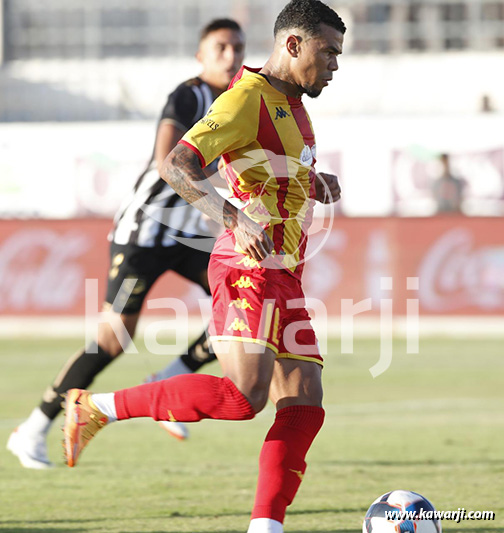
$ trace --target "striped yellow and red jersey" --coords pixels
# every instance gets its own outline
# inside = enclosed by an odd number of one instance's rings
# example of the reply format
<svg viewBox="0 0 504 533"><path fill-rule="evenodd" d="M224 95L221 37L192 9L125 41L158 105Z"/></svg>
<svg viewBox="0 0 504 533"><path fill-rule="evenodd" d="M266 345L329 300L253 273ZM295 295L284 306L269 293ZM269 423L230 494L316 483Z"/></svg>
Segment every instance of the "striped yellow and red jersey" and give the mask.
<svg viewBox="0 0 504 533"><path fill-rule="evenodd" d="M313 166L315 162L315 139L310 119L300 98L288 97L274 88L258 70L242 67L230 85L230 89L216 99L206 115L187 132L180 142L188 147L197 154L203 167L222 155L225 165L226 180L233 196L246 202L243 211L251 218L263 226L274 243L276 258L281 261L282 266L297 277L301 275L308 229L311 223L315 192Z"/></svg>

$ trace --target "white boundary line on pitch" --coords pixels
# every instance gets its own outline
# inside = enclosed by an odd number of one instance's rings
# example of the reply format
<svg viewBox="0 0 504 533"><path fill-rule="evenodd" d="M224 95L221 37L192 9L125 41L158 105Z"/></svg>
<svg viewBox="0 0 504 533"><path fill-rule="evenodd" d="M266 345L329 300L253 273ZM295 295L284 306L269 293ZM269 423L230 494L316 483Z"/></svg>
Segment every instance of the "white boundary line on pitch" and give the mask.
<svg viewBox="0 0 504 533"><path fill-rule="evenodd" d="M451 338L477 338L482 336L490 338L504 338L504 316L420 316L419 320L421 337L437 336ZM80 316L76 317L53 317L35 316L27 317L5 316L0 318L0 338L69 338L84 337L84 318ZM380 317L366 317L354 316L354 335L359 338L376 338L380 336ZM316 331L321 331L326 328L328 338L340 338L342 330L340 316L329 317L328 322L313 320L312 322ZM398 316L393 318L393 332L395 337L402 338L406 337L406 331L407 321L405 316ZM167 320L167 316L141 317L136 336L142 335L146 327L155 322ZM188 330L190 335L196 334L202 330L204 326L201 318L189 318ZM168 328L166 336L160 332L160 337L167 337L173 334Z"/></svg>

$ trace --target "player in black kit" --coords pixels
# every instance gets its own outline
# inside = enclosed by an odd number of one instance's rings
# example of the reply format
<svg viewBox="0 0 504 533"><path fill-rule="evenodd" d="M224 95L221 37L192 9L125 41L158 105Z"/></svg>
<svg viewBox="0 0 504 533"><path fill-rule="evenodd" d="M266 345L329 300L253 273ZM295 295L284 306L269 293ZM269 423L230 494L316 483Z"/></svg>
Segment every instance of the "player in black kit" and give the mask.
<svg viewBox="0 0 504 533"><path fill-rule="evenodd" d="M18 457L25 468L45 469L53 466L48 459L46 441L48 432L61 409L62 395L70 388L87 388L96 376L123 352L129 339L134 335L144 300L155 281L166 271L172 270L199 285L209 294L207 268L211 247L195 243L199 236L209 234L201 212L188 205L160 176L160 166L168 154L187 131L204 116L215 98L224 91L242 64L244 55L244 35L239 25L231 19L217 19L203 28L196 57L203 67L201 75L182 83L169 96L158 124L154 150L149 164L116 214L110 237L110 265L106 297L103 310L110 312L111 321L100 323L96 340L68 360L50 387L45 391L41 404L33 410L29 418L14 430L7 443L7 448ZM149 380L156 380L195 371L215 357L209 350L205 331L185 353ZM188 434L184 425L176 422L163 422L163 427L178 439L186 438ZM123 323L115 330L128 332L123 338L114 331L111 323L115 320ZM215 161L209 173L218 170Z"/></svg>

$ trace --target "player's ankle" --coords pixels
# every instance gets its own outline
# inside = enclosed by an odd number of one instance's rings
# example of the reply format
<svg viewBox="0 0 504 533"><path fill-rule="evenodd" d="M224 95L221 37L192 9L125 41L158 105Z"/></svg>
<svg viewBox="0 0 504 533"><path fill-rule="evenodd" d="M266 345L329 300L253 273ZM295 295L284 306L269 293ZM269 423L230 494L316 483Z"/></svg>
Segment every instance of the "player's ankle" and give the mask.
<svg viewBox="0 0 504 533"><path fill-rule="evenodd" d="M32 412L28 418L20 427L21 431L28 435L44 437L47 434L52 424L53 420L48 417L38 406Z"/></svg>
<svg viewBox="0 0 504 533"><path fill-rule="evenodd" d="M90 399L96 408L108 417L108 423L112 422L117 421L117 414L115 404L115 393L101 393L99 394L92 394Z"/></svg>

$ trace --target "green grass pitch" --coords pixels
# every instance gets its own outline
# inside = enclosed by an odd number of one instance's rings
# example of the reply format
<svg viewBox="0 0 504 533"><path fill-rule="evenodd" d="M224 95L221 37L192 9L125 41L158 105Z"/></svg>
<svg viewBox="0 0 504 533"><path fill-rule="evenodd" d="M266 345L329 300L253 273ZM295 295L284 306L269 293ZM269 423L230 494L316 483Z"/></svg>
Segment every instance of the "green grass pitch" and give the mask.
<svg viewBox="0 0 504 533"><path fill-rule="evenodd" d="M418 355L406 355L404 341L395 342L392 368L374 380L368 370L378 359L378 340L356 340L354 355L339 355L339 341L332 341L324 372L326 423L308 455L308 470L296 500L288 512L285 527L289 533L358 533L368 505L383 492L402 488L425 494L439 510L492 510L497 514L494 521L443 522L443 531L467 533L504 533L504 361L502 340L423 339ZM227 422L205 421L190 426L191 438L185 442L175 441L150 420L134 420L116 424L104 430L84 452L78 466L72 470L62 465L60 418L50 436L48 453L59 466L51 471L32 471L21 468L16 458L4 449L9 433L38 403L43 390L69 356L80 347L80 340L4 339L0 340L0 486L0 530L15 533L143 532L196 533L245 533L253 500L260 446L275 413L271 405L251 422ZM100 393L138 384L145 375L165 365L164 357L146 355L142 346L140 355L124 355L98 377L92 388ZM207 368L218 374L217 363Z"/></svg>

